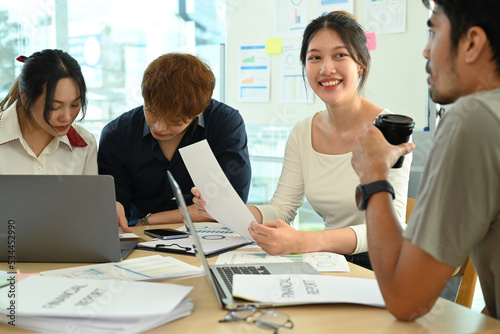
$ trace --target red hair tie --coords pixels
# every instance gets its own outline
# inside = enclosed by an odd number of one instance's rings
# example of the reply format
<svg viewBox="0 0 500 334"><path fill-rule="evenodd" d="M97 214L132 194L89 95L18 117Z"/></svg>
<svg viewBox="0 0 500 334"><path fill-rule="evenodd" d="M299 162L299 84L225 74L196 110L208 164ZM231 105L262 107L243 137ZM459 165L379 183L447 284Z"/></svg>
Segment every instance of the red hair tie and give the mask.
<svg viewBox="0 0 500 334"><path fill-rule="evenodd" d="M23 63L29 58L27 57L22 55L18 57L17 56L16 60L22 63Z"/></svg>

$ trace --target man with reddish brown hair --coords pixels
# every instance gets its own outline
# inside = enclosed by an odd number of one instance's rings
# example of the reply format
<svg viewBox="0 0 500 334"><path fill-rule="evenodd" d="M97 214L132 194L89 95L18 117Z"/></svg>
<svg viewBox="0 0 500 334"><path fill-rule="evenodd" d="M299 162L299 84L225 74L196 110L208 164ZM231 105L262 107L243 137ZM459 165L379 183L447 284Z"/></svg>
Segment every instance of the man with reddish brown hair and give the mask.
<svg viewBox="0 0 500 334"><path fill-rule="evenodd" d="M182 147L206 139L225 174L241 198L246 202L250 184L251 170L247 146L247 139L244 122L238 111L211 98L215 85L215 78L209 66L193 55L180 53L170 53L161 56L148 65L143 77L142 86L144 105L128 111L109 123L102 131L98 155L99 174L113 175L115 182L119 220L128 220L132 226L138 221L139 225L174 223L181 222L182 218L168 183L166 170L170 171L178 182L184 194L189 196L190 190L194 185L178 151ZM194 220L206 220L206 217L200 216L192 204L189 211ZM185 198L188 205L192 203L192 198Z"/></svg>

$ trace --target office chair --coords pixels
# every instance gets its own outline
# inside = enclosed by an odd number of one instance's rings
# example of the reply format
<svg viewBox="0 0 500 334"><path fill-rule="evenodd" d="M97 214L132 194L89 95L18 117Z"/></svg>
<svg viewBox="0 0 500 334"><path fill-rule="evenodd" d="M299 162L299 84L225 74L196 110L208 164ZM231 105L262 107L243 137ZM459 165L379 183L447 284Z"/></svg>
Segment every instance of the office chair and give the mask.
<svg viewBox="0 0 500 334"><path fill-rule="evenodd" d="M463 273L462 278L457 295L456 301L455 302L466 307L471 308L474 296L475 289L477 281L477 273L469 257L465 262L462 266L461 269L463 268Z"/></svg>
<svg viewBox="0 0 500 334"><path fill-rule="evenodd" d="M414 209L416 203L416 199L412 198L407 198L406 215L406 223L408 223L410 217Z"/></svg>
<svg viewBox="0 0 500 334"><path fill-rule="evenodd" d="M466 307L471 308L473 300L476 285L477 281L477 273L470 259L471 258L467 258L463 265L460 268L451 278L457 278L462 277L455 301L455 303L459 304ZM412 213L415 206L416 199L412 198L407 198L406 219L407 224Z"/></svg>

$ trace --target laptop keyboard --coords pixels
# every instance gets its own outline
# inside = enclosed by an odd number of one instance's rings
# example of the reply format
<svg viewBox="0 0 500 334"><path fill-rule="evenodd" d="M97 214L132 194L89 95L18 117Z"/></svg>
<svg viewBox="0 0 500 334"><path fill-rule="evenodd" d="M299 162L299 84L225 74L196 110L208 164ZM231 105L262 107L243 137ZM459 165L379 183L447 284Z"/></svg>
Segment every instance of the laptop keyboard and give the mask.
<svg viewBox="0 0 500 334"><path fill-rule="evenodd" d="M121 260L122 260L136 248L137 242L138 241L120 241L120 256Z"/></svg>
<svg viewBox="0 0 500 334"><path fill-rule="evenodd" d="M120 251L121 257L122 259L126 256L124 255L127 255L130 250L129 248L121 248Z"/></svg>
<svg viewBox="0 0 500 334"><path fill-rule="evenodd" d="M267 268L263 266L242 266L234 267L229 266L225 267L218 267L216 268L218 272L221 276L224 282L232 293L232 288L233 276L236 274L262 275L266 274L270 274Z"/></svg>

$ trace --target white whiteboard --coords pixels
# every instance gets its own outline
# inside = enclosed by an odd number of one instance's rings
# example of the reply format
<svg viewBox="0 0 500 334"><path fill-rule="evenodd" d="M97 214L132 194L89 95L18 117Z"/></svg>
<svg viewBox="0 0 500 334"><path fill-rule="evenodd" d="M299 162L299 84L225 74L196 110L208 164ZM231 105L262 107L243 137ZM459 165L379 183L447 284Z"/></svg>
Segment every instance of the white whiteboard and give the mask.
<svg viewBox="0 0 500 334"><path fill-rule="evenodd" d="M420 1L407 0L407 24L405 33L377 35L376 50L371 51L372 63L367 82L363 91L364 96L381 107L389 109L393 112L411 116L416 121L416 129L427 126L426 96L427 92L425 66L426 60L421 56L427 40L427 25L428 11ZM227 18L226 71L227 103L240 111L247 124L292 124L310 114L324 109L324 104L317 98L310 104L300 104L280 103L279 59L280 55L271 55L271 90L269 103L238 102L239 64L239 49L241 45L264 44L268 38L283 37L275 35L275 2L271 0L227 0ZM365 27L365 0L354 0L354 11L359 23ZM317 16L319 0L309 0L309 21ZM285 40L295 42L299 47L302 39L298 37Z"/></svg>

